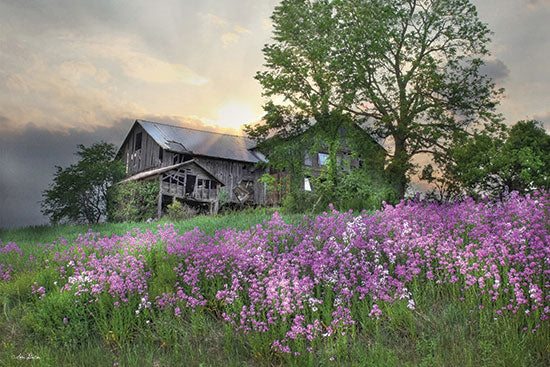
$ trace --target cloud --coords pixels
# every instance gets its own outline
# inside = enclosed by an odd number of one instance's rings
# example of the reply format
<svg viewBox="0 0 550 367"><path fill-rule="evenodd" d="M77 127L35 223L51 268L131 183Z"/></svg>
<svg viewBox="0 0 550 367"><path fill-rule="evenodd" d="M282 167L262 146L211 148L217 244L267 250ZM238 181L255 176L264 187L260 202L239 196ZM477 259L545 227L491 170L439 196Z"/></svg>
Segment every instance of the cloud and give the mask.
<svg viewBox="0 0 550 367"><path fill-rule="evenodd" d="M263 21L263 29L266 30L271 31L273 27L273 24L271 20L267 18L264 18Z"/></svg>
<svg viewBox="0 0 550 367"><path fill-rule="evenodd" d="M104 84L108 82L111 77L108 71L103 68L97 68L92 64L90 62L77 60L72 60L63 62L60 66L60 73L71 80L78 81L84 76L88 75L89 76L99 83Z"/></svg>
<svg viewBox="0 0 550 367"><path fill-rule="evenodd" d="M88 131L73 129L67 129L63 133L51 131L46 127L40 127L32 123L27 124L19 130L0 134L0 204L0 228L6 228L45 224L49 220L40 213L40 202L42 193L51 184L56 165L64 167L75 162L74 154L77 144L83 144L87 146L102 140L118 145L129 129L133 121L128 119L111 121L112 126L108 128L98 128ZM0 121L4 121L9 118L0 115Z"/></svg>
<svg viewBox="0 0 550 367"><path fill-rule="evenodd" d="M210 24L219 25L228 25L229 23L228 21L215 15L216 14L208 13L204 13L206 14L202 14L203 18Z"/></svg>
<svg viewBox="0 0 550 367"><path fill-rule="evenodd" d="M525 1L527 6L531 8L536 8L540 6L549 6L550 4L550 0L523 0Z"/></svg>
<svg viewBox="0 0 550 367"><path fill-rule="evenodd" d="M201 14L207 23L220 27L225 31L220 37L221 42L226 46L238 43L240 39L241 35L247 34L251 34L250 30L237 23L232 23L227 20L220 17L214 14L210 13Z"/></svg>
<svg viewBox="0 0 550 367"><path fill-rule="evenodd" d="M221 36L220 39L225 46L228 46L232 44L236 44L239 41L240 37L239 35L235 33L229 32L230 33L226 33Z"/></svg>
<svg viewBox="0 0 550 367"><path fill-rule="evenodd" d="M251 32L250 30L243 27L237 24L233 26L233 29L234 31L240 34L250 34Z"/></svg>
<svg viewBox="0 0 550 367"><path fill-rule="evenodd" d="M107 82L108 78L107 73L89 63L73 62L65 63L58 66L49 62L34 54L32 64L17 71L10 73L3 81L0 77L0 84L4 84L5 88L4 92L0 91L0 105L3 113L9 120L0 126L0 132L4 133L8 130L19 129L31 121L53 130L60 131L71 128L89 130L98 126L106 126L106 123L136 113L142 113L143 109L136 104L128 101L109 90L102 82ZM89 76L90 80L85 79Z"/></svg>
<svg viewBox="0 0 550 367"><path fill-rule="evenodd" d="M171 63L153 56L145 50L141 50L137 42L127 37L102 37L79 39L68 35L67 39L74 47L80 49L85 53L91 57L98 57L116 62L127 76L139 80L151 83L182 83L197 86L205 84L209 80L195 72L185 65L180 63Z"/></svg>
<svg viewBox="0 0 550 367"><path fill-rule="evenodd" d="M486 61L484 65L480 68L480 72L486 75L496 82L500 82L505 80L509 77L510 73L509 69L502 61L498 59L493 59L495 60L490 60Z"/></svg>

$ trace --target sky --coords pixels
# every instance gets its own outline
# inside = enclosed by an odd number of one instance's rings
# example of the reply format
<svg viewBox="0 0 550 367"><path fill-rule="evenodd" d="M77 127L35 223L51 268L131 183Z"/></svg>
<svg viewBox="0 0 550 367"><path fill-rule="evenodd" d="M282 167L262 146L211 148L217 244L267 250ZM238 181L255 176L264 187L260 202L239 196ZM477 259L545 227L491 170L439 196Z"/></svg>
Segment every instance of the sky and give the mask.
<svg viewBox="0 0 550 367"><path fill-rule="evenodd" d="M237 132L242 124L261 119L263 99L260 86L253 76L263 67L262 46L270 41L272 26L269 18L278 0L161 0L157 1L49 0L0 0L0 229L48 223L40 211L41 194L50 184L57 165L64 167L75 162L76 144L88 145L103 140L119 146L135 119L145 119L225 132ZM509 124L525 119L538 119L550 130L550 0L471 0L478 8L480 17L494 33L489 47L492 53L484 70L506 91L499 109Z"/></svg>

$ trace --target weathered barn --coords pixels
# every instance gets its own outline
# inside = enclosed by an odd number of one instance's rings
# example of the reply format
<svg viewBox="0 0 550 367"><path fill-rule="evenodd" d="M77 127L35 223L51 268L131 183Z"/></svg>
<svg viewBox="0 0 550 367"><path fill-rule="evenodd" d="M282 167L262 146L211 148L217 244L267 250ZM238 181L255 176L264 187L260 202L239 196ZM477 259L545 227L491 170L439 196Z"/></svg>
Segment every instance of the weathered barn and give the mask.
<svg viewBox="0 0 550 367"><path fill-rule="evenodd" d="M265 185L258 180L267 171L258 164L266 161L264 155L254 149L254 141L242 136L224 134L181 127L140 120L136 120L117 153L117 158L125 161L128 178L123 181L158 179L159 185L158 216L166 204L178 199L191 204L208 205L211 212L216 212L219 204L219 195L222 188L228 192L228 202L239 203L264 204L266 199Z"/></svg>

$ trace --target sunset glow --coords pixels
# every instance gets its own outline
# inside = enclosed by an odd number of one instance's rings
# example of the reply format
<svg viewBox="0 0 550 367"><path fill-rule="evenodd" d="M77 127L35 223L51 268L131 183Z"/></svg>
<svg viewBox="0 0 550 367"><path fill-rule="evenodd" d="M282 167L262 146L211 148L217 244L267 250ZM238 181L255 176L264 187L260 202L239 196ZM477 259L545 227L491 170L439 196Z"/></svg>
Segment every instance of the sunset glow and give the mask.
<svg viewBox="0 0 550 367"><path fill-rule="evenodd" d="M259 120L261 116L255 114L251 106L243 104L233 101L231 101L220 108L217 113L218 117L217 125L218 124L225 127L229 127L237 129L241 128L243 124L248 124L255 121Z"/></svg>

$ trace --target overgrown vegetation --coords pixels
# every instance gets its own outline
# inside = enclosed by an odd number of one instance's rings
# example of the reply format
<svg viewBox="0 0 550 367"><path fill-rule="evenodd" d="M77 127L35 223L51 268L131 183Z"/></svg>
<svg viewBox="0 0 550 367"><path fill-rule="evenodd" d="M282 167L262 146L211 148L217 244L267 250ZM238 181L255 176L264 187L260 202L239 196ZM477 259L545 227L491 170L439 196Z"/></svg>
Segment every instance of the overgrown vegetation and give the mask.
<svg viewBox="0 0 550 367"><path fill-rule="evenodd" d="M158 216L157 210L159 190L159 185L157 180L151 181L131 181L114 185L109 188L107 208L108 214L108 221L115 222L136 222L143 221L154 218Z"/></svg>
<svg viewBox="0 0 550 367"><path fill-rule="evenodd" d="M178 200L174 200L173 202L167 206L168 211L167 215L170 220L175 221L179 221L186 220L190 219L194 217L198 214L198 210L193 208L189 205L183 204Z"/></svg>

